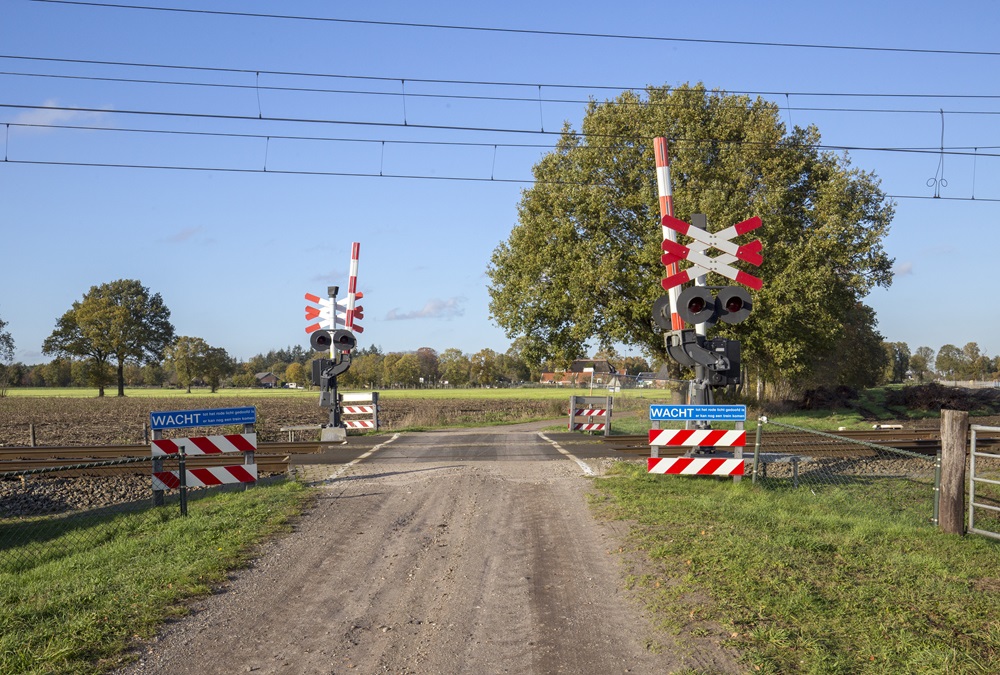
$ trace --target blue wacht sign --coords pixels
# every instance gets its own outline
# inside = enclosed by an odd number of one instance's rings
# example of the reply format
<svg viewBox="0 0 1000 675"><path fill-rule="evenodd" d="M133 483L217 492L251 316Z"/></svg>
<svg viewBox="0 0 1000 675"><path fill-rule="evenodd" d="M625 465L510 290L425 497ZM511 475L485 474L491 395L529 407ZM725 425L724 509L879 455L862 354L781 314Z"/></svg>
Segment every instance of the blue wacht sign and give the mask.
<svg viewBox="0 0 1000 675"><path fill-rule="evenodd" d="M746 421L746 405L650 405L650 421L678 421L697 420L720 421Z"/></svg>
<svg viewBox="0 0 1000 675"><path fill-rule="evenodd" d="M256 408L252 406L244 407L197 410L188 410L150 413L150 429L172 429L207 426L216 426L240 424L256 424Z"/></svg>

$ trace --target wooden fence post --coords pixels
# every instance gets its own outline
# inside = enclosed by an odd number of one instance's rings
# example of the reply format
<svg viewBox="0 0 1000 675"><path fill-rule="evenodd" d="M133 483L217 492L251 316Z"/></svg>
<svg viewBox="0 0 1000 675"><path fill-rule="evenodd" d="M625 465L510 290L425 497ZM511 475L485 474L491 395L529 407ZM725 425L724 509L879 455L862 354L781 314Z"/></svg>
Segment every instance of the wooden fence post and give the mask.
<svg viewBox="0 0 1000 675"><path fill-rule="evenodd" d="M966 466L966 450L968 441L969 419L968 411L941 410L941 443L942 443L939 522L940 529L947 533L964 534Z"/></svg>

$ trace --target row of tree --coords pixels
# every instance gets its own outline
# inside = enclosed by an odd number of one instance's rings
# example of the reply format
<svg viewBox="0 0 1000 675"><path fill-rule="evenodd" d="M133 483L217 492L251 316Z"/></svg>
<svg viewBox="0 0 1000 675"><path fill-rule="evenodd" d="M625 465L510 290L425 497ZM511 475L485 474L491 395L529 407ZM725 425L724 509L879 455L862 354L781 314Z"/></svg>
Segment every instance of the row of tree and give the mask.
<svg viewBox="0 0 1000 675"><path fill-rule="evenodd" d="M189 390L193 384L208 386L214 391L221 386L250 387L257 385L259 375L270 372L282 382L309 386L313 360L322 356L297 345L257 355L242 363L231 357L224 348L210 345L202 337L176 336L161 298L134 280L121 280L94 287L59 318L52 334L46 339L42 350L56 357L48 363L30 366L12 362L15 343L0 318L0 395L7 386L94 386L103 397L104 388L116 380L120 397L126 386L174 386ZM375 345L355 351L351 369L340 378L341 386L363 388L500 386L539 381L542 373L568 369L571 359L549 355L539 362L532 342L518 339L505 354L487 348L470 355L452 347L441 352L425 346L412 353L383 352ZM924 381L932 379L971 380L1000 378L1000 357L988 357L974 341L960 348L947 343L937 351L921 346L912 353L906 343L875 341L869 333L869 340L856 335L839 346L825 364L814 364L814 377L826 378L820 382L868 386L891 382ZM641 357L621 357L608 349L594 356L608 359L620 373L634 376L643 371L657 370L667 362L661 357L650 362Z"/></svg>
<svg viewBox="0 0 1000 675"><path fill-rule="evenodd" d="M925 346L917 348L912 354L905 342L892 342L884 344L888 366L883 376L883 381L898 383L911 379L920 382L936 379L953 380L993 380L1000 379L1000 356L990 357L983 354L977 342L969 342L962 348L949 344L942 346L935 355L934 349Z"/></svg>
<svg viewBox="0 0 1000 675"><path fill-rule="evenodd" d="M426 346L413 352L383 352L375 345L355 351L351 370L340 377L340 384L346 388L458 387L508 386L539 381L542 373L567 369L569 362L552 360L539 364L530 364L515 346L503 354L487 348L470 355L452 347L440 352ZM271 373L283 383L309 387L312 361L323 356L297 345L261 353L241 362L231 357L224 348L212 346L199 337L180 336L164 348L162 360L126 361L122 369L124 384L130 387L175 387L190 390L192 385L207 386L213 391L222 386L245 388L258 385L258 374ZM926 346L912 352L905 342L883 342L869 360L881 363L868 384L922 382L935 379L974 380L1000 379L1000 357L985 356L974 341L961 348L948 344L936 351ZM44 364L4 363L13 360L14 342L0 318L0 392L6 385L40 387L99 386L113 375L110 367L95 358L61 355ZM642 372L658 370L664 364L636 356L623 357L607 350L594 356L607 359L622 374L635 376ZM54 333L59 333L69 321L63 316Z"/></svg>

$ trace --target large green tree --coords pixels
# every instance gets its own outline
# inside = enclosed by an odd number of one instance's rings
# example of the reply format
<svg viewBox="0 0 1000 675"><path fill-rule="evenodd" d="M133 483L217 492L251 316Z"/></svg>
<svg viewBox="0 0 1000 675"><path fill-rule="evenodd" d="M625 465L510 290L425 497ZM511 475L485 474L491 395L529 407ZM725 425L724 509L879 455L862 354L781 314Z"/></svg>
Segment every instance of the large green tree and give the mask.
<svg viewBox="0 0 1000 675"><path fill-rule="evenodd" d="M875 286L890 285L892 261L881 247L894 212L875 176L851 167L848 158L819 150L820 135L816 127L785 129L777 106L764 100L709 91L700 86L648 89L644 98L628 91L612 101L590 103L579 134L567 126L555 148L534 167L535 184L521 196L518 222L507 240L496 247L488 267L491 317L518 343L528 362L584 357L592 340L604 349L618 342L642 348L655 361L666 359L664 339L651 322L651 306L662 291L661 232L652 138L662 136L669 138L675 215L690 223L692 213L706 213L710 232L754 216L761 216L764 226L754 232L763 242L763 265L754 273L764 279L764 289L754 293L755 309L748 320L713 332L742 339L744 363L759 381L803 382L848 337L845 328L871 316L860 301ZM713 274L708 284L732 283Z"/></svg>
<svg viewBox="0 0 1000 675"><path fill-rule="evenodd" d="M165 349L174 340L174 328L169 320L170 312L159 294L152 294L139 281L123 279L93 287L58 320L55 330L43 343L43 353L84 357L90 360L89 377L98 387L100 396L104 396L104 387L110 380L110 365L116 366L117 372L118 396L124 396L124 367L126 362L147 363L161 360Z"/></svg>
<svg viewBox="0 0 1000 675"><path fill-rule="evenodd" d="M956 346L951 344L945 344L939 350L933 366L941 378L956 380L966 378L971 365L964 352Z"/></svg>
<svg viewBox="0 0 1000 675"><path fill-rule="evenodd" d="M934 366L935 354L933 350L926 346L920 346L910 358L910 370L914 377L921 383L933 378L934 374Z"/></svg>
<svg viewBox="0 0 1000 675"><path fill-rule="evenodd" d="M203 357L201 375L210 388L212 393L216 392L224 378L233 374L236 369L235 361L224 348L208 346ZM297 365L301 373L303 367L297 362L293 365ZM304 376L300 376L298 381L303 380Z"/></svg>
<svg viewBox="0 0 1000 675"><path fill-rule="evenodd" d="M894 383L900 383L904 382L909 371L912 357L908 345L904 342L886 342L882 344L885 351L888 364L886 371L886 381Z"/></svg>
<svg viewBox="0 0 1000 675"><path fill-rule="evenodd" d="M186 388L187 393L191 393L191 385L193 380L201 375L204 368L204 359L209 346L202 338L186 336L179 336L165 351L165 355L168 366L172 368L179 384Z"/></svg>
<svg viewBox="0 0 1000 675"><path fill-rule="evenodd" d="M467 386L470 380L470 360L459 348L447 348L439 355L439 366L441 379L453 387L462 387Z"/></svg>

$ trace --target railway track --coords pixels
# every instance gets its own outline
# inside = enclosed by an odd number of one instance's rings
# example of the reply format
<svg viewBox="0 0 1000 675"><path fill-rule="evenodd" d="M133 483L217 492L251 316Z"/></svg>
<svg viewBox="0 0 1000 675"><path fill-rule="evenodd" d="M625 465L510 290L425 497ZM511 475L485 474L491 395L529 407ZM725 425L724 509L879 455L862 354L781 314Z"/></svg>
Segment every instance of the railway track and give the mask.
<svg viewBox="0 0 1000 675"><path fill-rule="evenodd" d="M842 440L797 431L764 431L761 450L770 453L804 454L816 457L872 457L878 454L877 450L856 442L871 443L934 456L940 448L940 434L935 430L863 430L832 433ZM127 458L150 458L150 445L84 446L0 447L0 474L12 472L81 464ZM313 441L260 443L254 457L260 471L270 473L287 472L291 455L318 453L328 445ZM600 442L625 455L650 455L647 434L604 437ZM221 466L242 462L242 457L229 455L188 455L187 462L191 468ZM144 463L94 467L73 470L105 474L140 473L148 470ZM1000 447L1000 434L978 434L977 443L985 447ZM688 450L684 447L661 447L658 454L662 457L681 456ZM750 436L745 451L752 451L754 439Z"/></svg>
<svg viewBox="0 0 1000 675"><path fill-rule="evenodd" d="M762 434L761 451L772 453L805 454L816 457L871 457L878 454L877 450L860 443L869 443L934 456L941 448L940 432L933 430L864 430L831 432L840 439L797 431L766 431ZM644 434L606 437L603 441L624 454L649 454L648 436ZM1000 447L1000 434L978 434L977 446ZM688 449L683 447L660 447L659 452L660 456L666 457L683 455ZM748 434L746 451L752 451L754 443L753 434Z"/></svg>
<svg viewBox="0 0 1000 675"><path fill-rule="evenodd" d="M0 474L12 472L80 465L117 459L138 458L150 459L150 445L117 445L113 446L66 446L6 447L0 448ZM259 444L254 458L259 472L278 473L287 471L291 455L318 453L324 445L316 442L276 442ZM188 455L186 459L188 467L197 468L222 466L241 463L244 459L237 452L217 455ZM148 472L148 465L137 462L130 464L108 465L73 469L74 472L84 472L104 475ZM165 467L177 464L166 458Z"/></svg>

